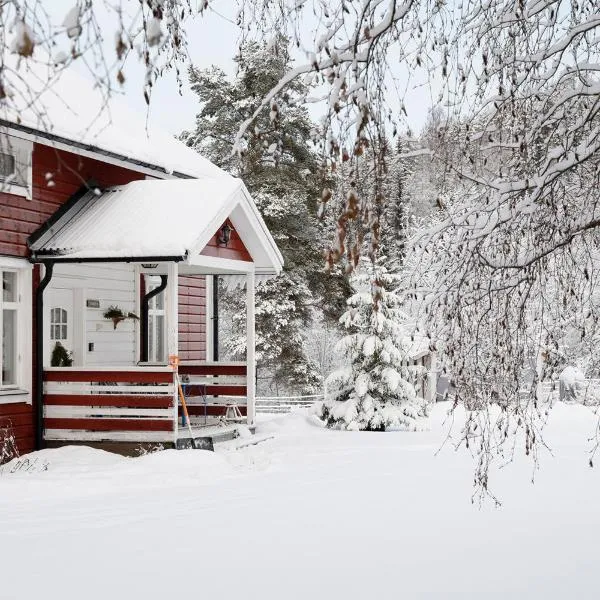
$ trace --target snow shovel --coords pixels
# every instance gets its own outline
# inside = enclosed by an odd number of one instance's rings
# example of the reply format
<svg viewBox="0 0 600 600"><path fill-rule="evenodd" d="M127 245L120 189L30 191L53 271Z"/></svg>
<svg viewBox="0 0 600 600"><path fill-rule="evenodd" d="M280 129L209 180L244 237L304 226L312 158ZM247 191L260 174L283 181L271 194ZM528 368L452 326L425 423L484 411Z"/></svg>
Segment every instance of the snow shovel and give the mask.
<svg viewBox="0 0 600 600"><path fill-rule="evenodd" d="M176 374L176 377L179 395L181 402L185 419L190 437L190 443L194 449L198 449L197 443L193 436L189 415L186 402L181 383L178 374Z"/></svg>

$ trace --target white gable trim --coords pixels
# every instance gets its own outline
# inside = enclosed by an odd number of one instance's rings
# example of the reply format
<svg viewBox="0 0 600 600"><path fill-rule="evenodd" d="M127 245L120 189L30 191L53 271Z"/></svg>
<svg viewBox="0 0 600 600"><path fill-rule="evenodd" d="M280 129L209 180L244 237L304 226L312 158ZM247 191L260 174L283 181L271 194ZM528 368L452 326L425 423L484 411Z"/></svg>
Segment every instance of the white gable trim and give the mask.
<svg viewBox="0 0 600 600"><path fill-rule="evenodd" d="M242 191L245 202L239 204L239 208L243 211L244 217L248 220L248 225L244 227L243 219L240 227L236 224L237 216L233 211L230 218L239 235L251 256L256 256L260 251L264 252L267 263L280 266L276 269L278 275L281 271L284 262L283 258L262 217L243 182L242 184ZM261 261L255 259L259 270L261 267Z"/></svg>
<svg viewBox="0 0 600 600"><path fill-rule="evenodd" d="M237 274L245 274L254 272L255 268L254 263L250 262L197 254L193 256L190 256L184 264L187 264L194 267L206 268L206 274L224 274L228 273ZM199 272L195 268L193 272Z"/></svg>

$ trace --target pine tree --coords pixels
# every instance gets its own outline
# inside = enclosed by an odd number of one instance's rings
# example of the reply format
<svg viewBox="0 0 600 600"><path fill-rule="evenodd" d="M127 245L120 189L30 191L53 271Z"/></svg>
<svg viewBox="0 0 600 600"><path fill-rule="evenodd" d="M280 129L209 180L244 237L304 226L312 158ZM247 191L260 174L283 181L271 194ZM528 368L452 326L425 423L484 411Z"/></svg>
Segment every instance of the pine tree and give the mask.
<svg viewBox="0 0 600 600"><path fill-rule="evenodd" d="M417 419L425 414L426 406L422 398L417 397L413 383L416 367L408 367L407 345L402 325L406 318L400 310L401 299L393 290L397 280L380 262L374 266L368 260L362 260L356 282L357 292L348 299L348 309L339 320L349 333L338 343L338 348L345 356L348 364L330 375L326 382L327 396L322 408L322 417L328 426L341 429L378 431L415 428Z"/></svg>
<svg viewBox="0 0 600 600"><path fill-rule="evenodd" d="M405 245L407 240L409 227L409 212L413 196L411 192L410 183L414 170L413 161L402 156L408 149L408 142L399 137L395 149L387 152L390 156L387 160L389 164L385 179L385 205L382 217L382 250L387 258L387 266L391 272L396 272L401 268L405 253Z"/></svg>
<svg viewBox="0 0 600 600"><path fill-rule="evenodd" d="M317 312L329 319L337 318L349 293L346 278L324 274L321 249L326 235L317 218L317 201L323 185L323 177L311 142L314 126L301 102L306 90L296 81L279 100L256 120L251 136L245 140L241 156L233 156L231 152L239 126L250 117L268 90L291 68L286 38L278 37L272 45L249 43L243 46L237 59L238 72L232 81L218 68L190 71L191 86L201 102L195 131L182 134L185 141L227 171L242 178L255 200L284 257L284 271L278 278L256 285L256 348L260 381L271 380L272 386L310 392L319 384L320 374L304 350L304 332ZM228 311L235 325L228 349L240 357L246 349L240 295L228 294L221 306Z"/></svg>

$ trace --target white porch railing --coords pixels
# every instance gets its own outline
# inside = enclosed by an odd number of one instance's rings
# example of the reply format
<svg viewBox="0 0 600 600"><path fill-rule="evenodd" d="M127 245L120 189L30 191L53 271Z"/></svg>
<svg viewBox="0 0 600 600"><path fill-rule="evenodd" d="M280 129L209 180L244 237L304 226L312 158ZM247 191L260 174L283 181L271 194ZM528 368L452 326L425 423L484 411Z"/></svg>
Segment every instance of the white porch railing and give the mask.
<svg viewBox="0 0 600 600"><path fill-rule="evenodd" d="M173 368L166 366L147 365L118 367L57 367L44 369L44 439L57 441L176 442L181 424L182 411ZM206 424L210 416L211 420L229 417L231 407L235 407L234 414L247 416L248 401L246 379L247 367L245 363L223 363L196 362L179 364L178 370L188 410L194 424Z"/></svg>
<svg viewBox="0 0 600 600"><path fill-rule="evenodd" d="M179 365L178 370L184 393L189 414L193 423L202 425L221 417L228 417L228 408L235 406L243 416L247 416L248 397L247 378L247 365L243 362L216 362L188 363L184 362Z"/></svg>
<svg viewBox="0 0 600 600"><path fill-rule="evenodd" d="M177 411L173 370L169 367L57 367L44 369L44 439L70 441L121 441L166 442L174 440L177 428Z"/></svg>

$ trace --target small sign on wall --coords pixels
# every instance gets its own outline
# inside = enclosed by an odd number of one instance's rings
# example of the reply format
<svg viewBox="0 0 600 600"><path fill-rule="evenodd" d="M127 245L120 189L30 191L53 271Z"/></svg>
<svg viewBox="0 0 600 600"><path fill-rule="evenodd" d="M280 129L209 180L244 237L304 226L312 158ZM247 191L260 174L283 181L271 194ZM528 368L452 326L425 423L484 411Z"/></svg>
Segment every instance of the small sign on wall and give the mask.
<svg viewBox="0 0 600 600"><path fill-rule="evenodd" d="M89 308L95 308L99 309L100 307L100 301L96 299L86 299L86 307Z"/></svg>

